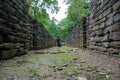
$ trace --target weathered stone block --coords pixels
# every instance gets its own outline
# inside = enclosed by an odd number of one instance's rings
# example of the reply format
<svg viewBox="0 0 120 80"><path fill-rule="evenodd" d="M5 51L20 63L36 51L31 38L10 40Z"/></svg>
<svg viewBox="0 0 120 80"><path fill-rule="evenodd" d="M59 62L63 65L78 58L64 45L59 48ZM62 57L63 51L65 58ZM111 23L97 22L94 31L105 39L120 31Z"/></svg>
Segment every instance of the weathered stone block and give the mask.
<svg viewBox="0 0 120 80"><path fill-rule="evenodd" d="M120 8L120 1L118 1L118 2L114 4L112 8L114 9L112 10L116 10Z"/></svg>
<svg viewBox="0 0 120 80"><path fill-rule="evenodd" d="M0 25L0 34L4 35L8 34L12 34L12 30L8 28L5 26Z"/></svg>
<svg viewBox="0 0 120 80"><path fill-rule="evenodd" d="M115 31L118 32L120 31L120 22L117 23L111 26L113 28L111 29L114 33Z"/></svg>
<svg viewBox="0 0 120 80"><path fill-rule="evenodd" d="M99 25L95 25L97 26L93 26L93 30L98 30L99 29Z"/></svg>
<svg viewBox="0 0 120 80"><path fill-rule="evenodd" d="M109 25L113 24L113 17L110 17L106 22L106 26L111 26Z"/></svg>
<svg viewBox="0 0 120 80"><path fill-rule="evenodd" d="M103 18L103 15L102 14L98 16L98 18L99 20Z"/></svg>
<svg viewBox="0 0 120 80"><path fill-rule="evenodd" d="M105 12L103 14L104 17L111 13L112 10L111 6L109 9L105 10Z"/></svg>
<svg viewBox="0 0 120 80"><path fill-rule="evenodd" d="M13 14L14 14L16 10L8 4L3 4L4 8L2 9L8 13Z"/></svg>
<svg viewBox="0 0 120 80"><path fill-rule="evenodd" d="M0 17L4 19L8 19L8 14L2 10L0 8L0 14L1 16Z"/></svg>
<svg viewBox="0 0 120 80"><path fill-rule="evenodd" d="M25 49L20 47L16 49L17 51L16 50L16 55L19 56L26 53Z"/></svg>
<svg viewBox="0 0 120 80"><path fill-rule="evenodd" d="M96 32L95 31L90 34L91 37L95 37L96 36Z"/></svg>
<svg viewBox="0 0 120 80"><path fill-rule="evenodd" d="M120 21L120 13L119 13L115 15L114 18L114 22Z"/></svg>
<svg viewBox="0 0 120 80"><path fill-rule="evenodd" d="M114 32L119 32L120 30L120 23L115 23L117 24L114 24L106 28L105 27L104 34Z"/></svg>
<svg viewBox="0 0 120 80"><path fill-rule="evenodd" d="M6 59L14 57L16 53L16 50L10 50L6 51L2 51L1 55L2 53L2 59Z"/></svg>
<svg viewBox="0 0 120 80"><path fill-rule="evenodd" d="M104 45L102 46L106 48L110 47L110 46L109 42L105 42L101 45Z"/></svg>
<svg viewBox="0 0 120 80"><path fill-rule="evenodd" d="M104 35L103 39L104 43L105 41L109 41L109 34L105 34L107 35Z"/></svg>
<svg viewBox="0 0 120 80"><path fill-rule="evenodd" d="M116 13L118 11L115 11L111 12L111 13L107 15L107 18L113 17Z"/></svg>
<svg viewBox="0 0 120 80"><path fill-rule="evenodd" d="M96 43L95 46L100 46L98 47L102 46L102 43Z"/></svg>
<svg viewBox="0 0 120 80"><path fill-rule="evenodd" d="M7 20L0 18L0 23L4 23L3 24L7 23Z"/></svg>
<svg viewBox="0 0 120 80"><path fill-rule="evenodd" d="M111 32L112 27L106 27L103 32L105 34L109 34L107 33Z"/></svg>
<svg viewBox="0 0 120 80"><path fill-rule="evenodd" d="M119 48L120 48L120 41L114 41L110 43L110 47Z"/></svg>
<svg viewBox="0 0 120 80"><path fill-rule="evenodd" d="M18 22L18 18L17 17L10 14L9 14L8 18L9 16L9 22L13 22L14 23Z"/></svg>
<svg viewBox="0 0 120 80"><path fill-rule="evenodd" d="M0 50L8 50L16 48L14 47L16 46L12 43L4 43L0 44Z"/></svg>
<svg viewBox="0 0 120 80"><path fill-rule="evenodd" d="M120 51L119 49L110 48L106 51L111 54L116 54L117 52L117 55Z"/></svg>
<svg viewBox="0 0 120 80"><path fill-rule="evenodd" d="M109 39L114 40L120 40L120 32L114 32L110 33Z"/></svg>
<svg viewBox="0 0 120 80"><path fill-rule="evenodd" d="M105 23L104 22L100 23L99 29L100 28L104 28L105 27Z"/></svg>
<svg viewBox="0 0 120 80"><path fill-rule="evenodd" d="M101 24L101 23L106 21L107 18L105 17L100 20L92 24L98 23L96 24Z"/></svg>
<svg viewBox="0 0 120 80"><path fill-rule="evenodd" d="M103 29L101 29L97 31L96 34L98 36L103 36Z"/></svg>
<svg viewBox="0 0 120 80"><path fill-rule="evenodd" d="M102 52L107 52L107 49L103 47L98 47L98 50Z"/></svg>

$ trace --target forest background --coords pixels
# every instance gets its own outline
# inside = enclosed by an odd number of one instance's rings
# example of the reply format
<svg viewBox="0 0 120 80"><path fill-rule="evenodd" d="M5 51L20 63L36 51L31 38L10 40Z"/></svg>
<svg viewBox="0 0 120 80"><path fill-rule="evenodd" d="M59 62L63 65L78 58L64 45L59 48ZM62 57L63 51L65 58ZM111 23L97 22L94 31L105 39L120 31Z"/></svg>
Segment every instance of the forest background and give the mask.
<svg viewBox="0 0 120 80"><path fill-rule="evenodd" d="M63 42L65 39L75 26L77 22L79 22L81 19L89 14L89 9L90 1L88 0L64 0L63 3L65 3L68 7L68 9L66 13L65 12L66 16L66 17L59 22L56 22L58 21L54 18L56 17L52 17L52 19L50 19L50 15L49 15L48 11L51 13L56 13L56 15L59 11L61 7L58 4L58 0L28 0L29 6L30 6L29 10L29 14L34 18L39 20L45 27L54 38L57 38L57 36L60 36Z"/></svg>

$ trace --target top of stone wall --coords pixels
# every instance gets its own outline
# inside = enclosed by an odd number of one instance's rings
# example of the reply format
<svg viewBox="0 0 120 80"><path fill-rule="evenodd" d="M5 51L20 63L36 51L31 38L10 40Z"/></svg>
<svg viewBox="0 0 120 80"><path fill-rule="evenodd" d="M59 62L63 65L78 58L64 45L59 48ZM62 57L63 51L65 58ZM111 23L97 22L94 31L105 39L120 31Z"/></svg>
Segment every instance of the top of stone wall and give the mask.
<svg viewBox="0 0 120 80"><path fill-rule="evenodd" d="M103 12L113 5L120 0L91 0L90 13L92 18L94 18L98 16Z"/></svg>

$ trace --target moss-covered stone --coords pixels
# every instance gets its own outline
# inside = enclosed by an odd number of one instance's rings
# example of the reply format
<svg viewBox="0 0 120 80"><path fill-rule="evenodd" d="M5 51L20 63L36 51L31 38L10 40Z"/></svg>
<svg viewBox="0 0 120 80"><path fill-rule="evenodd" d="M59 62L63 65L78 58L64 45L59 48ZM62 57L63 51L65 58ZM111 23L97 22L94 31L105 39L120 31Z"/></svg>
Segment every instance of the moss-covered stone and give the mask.
<svg viewBox="0 0 120 80"><path fill-rule="evenodd" d="M7 51L2 51L1 55L2 53L1 58L2 59L6 59L14 57L16 53L16 50L9 50Z"/></svg>
<svg viewBox="0 0 120 80"><path fill-rule="evenodd" d="M29 50L33 48L36 49L40 49L47 48L53 46L54 46L54 39L48 32L44 27L38 20L34 19L33 18L29 16L28 11L29 13L29 8L28 4L26 0L11 0L13 1L3 0L5 1L0 1L0 19L0 59L9 58L13 57L14 56L19 56L25 53ZM48 40L49 42L49 43L47 42Z"/></svg>

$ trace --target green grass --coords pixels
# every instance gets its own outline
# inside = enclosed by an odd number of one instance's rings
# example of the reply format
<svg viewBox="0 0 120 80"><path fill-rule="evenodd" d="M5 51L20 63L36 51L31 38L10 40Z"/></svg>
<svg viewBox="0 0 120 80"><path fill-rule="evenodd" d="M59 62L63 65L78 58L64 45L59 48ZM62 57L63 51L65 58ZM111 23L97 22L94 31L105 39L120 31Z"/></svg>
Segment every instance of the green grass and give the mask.
<svg viewBox="0 0 120 80"><path fill-rule="evenodd" d="M96 66L90 65L92 66L89 66L87 67L93 70L94 70L98 67Z"/></svg>
<svg viewBox="0 0 120 80"><path fill-rule="evenodd" d="M62 64L66 61L72 60L73 58L74 57L70 54L67 54L64 53L60 54L39 54L26 57L27 61L32 62L41 61L41 63L46 64L52 65L53 63L55 65ZM42 61L43 61L43 62L42 63ZM47 61L48 61L48 62L47 63Z"/></svg>
<svg viewBox="0 0 120 80"><path fill-rule="evenodd" d="M66 50L67 51L72 50L72 48L65 46L60 47L63 49L61 50Z"/></svg>
<svg viewBox="0 0 120 80"><path fill-rule="evenodd" d="M6 65L6 67L2 66L0 68L1 69L4 71L7 67L8 72L9 74L9 72L14 75L17 73L18 74L26 74L26 76L35 76L39 75L46 76L50 74L46 73L44 74L43 72L45 71L39 71L38 68L43 67L47 67L52 70L56 67L53 68L49 66L58 66L63 64L73 59L74 57L72 54L60 53L61 54L57 53L57 54L37 54L25 55L18 57L12 58L14 59L4 61L4 65ZM70 50L72 49L65 46L64 46L60 48L64 51ZM52 53L54 51L58 52L57 51L57 47L54 47L50 49L50 52ZM37 67L36 65L37 63Z"/></svg>
<svg viewBox="0 0 120 80"><path fill-rule="evenodd" d="M70 51L71 50L72 52L72 48L66 46L62 46L61 49L61 51ZM52 51L55 52L57 51L58 47L55 47L51 48Z"/></svg>

